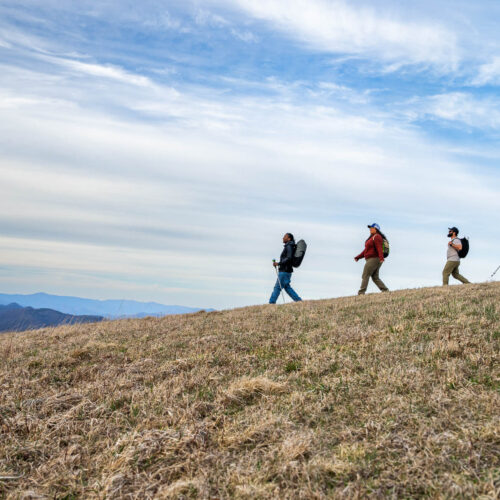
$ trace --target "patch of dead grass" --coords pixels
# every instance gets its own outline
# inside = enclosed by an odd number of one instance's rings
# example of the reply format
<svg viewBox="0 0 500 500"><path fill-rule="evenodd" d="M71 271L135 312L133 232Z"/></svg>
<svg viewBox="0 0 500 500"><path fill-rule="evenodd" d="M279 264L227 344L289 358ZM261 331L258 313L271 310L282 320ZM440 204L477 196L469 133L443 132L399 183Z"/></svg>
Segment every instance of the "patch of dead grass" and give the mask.
<svg viewBox="0 0 500 500"><path fill-rule="evenodd" d="M253 378L245 377L232 383L224 393L222 400L228 403L244 404L252 402L257 398L266 395L278 394L282 393L286 390L284 384L275 382L264 377L257 377Z"/></svg>

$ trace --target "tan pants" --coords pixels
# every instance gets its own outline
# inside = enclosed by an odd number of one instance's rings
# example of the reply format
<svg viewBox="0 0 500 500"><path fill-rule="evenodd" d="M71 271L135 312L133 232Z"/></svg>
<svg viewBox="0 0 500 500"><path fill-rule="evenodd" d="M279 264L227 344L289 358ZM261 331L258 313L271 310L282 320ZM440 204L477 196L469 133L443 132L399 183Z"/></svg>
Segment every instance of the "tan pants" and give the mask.
<svg viewBox="0 0 500 500"><path fill-rule="evenodd" d="M460 265L460 261L447 261L442 273L443 281L443 286L448 285L449 279L450 274L456 279L460 281L465 284L466 283L470 283L466 278L459 274L458 269Z"/></svg>
<svg viewBox="0 0 500 500"><path fill-rule="evenodd" d="M388 291L388 289L383 282L379 277L379 270L382 264L379 259L375 257L376 258L370 258L366 260L362 276L362 281L360 289L358 293L360 295L365 294L367 289L370 277L380 290L384 292Z"/></svg>

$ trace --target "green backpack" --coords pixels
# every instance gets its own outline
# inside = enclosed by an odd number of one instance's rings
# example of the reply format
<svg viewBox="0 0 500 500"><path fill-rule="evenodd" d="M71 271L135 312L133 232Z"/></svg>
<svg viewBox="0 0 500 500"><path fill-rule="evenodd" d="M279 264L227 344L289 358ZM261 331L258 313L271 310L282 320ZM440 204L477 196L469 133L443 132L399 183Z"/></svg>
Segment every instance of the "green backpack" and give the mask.
<svg viewBox="0 0 500 500"><path fill-rule="evenodd" d="M389 242L385 235L378 233L382 238L383 242L382 243L383 257L386 258L389 256L390 250Z"/></svg>
<svg viewBox="0 0 500 500"><path fill-rule="evenodd" d="M383 238L383 244L382 246L383 250L383 254L384 258L387 258L389 256L390 250L389 244L388 240L384 237Z"/></svg>

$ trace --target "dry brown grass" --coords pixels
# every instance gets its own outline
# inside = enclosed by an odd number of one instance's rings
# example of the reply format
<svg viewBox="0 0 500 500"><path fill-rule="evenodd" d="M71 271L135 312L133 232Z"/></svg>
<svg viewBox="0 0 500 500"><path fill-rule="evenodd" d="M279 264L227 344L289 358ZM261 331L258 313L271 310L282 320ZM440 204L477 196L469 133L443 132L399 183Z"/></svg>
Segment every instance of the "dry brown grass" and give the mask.
<svg viewBox="0 0 500 500"><path fill-rule="evenodd" d="M405 291L279 306L262 306L231 311L73 326L0 336L0 498L7 498L357 498L497 498L500 491L500 445L498 365L500 334L500 283Z"/></svg>

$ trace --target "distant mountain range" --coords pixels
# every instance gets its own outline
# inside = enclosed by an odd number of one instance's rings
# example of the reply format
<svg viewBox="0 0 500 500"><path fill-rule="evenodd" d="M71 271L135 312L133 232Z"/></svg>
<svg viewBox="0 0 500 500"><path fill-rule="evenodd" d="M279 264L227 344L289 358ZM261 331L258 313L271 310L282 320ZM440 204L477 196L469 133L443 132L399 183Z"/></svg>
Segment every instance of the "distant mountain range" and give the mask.
<svg viewBox="0 0 500 500"><path fill-rule="evenodd" d="M66 314L47 308L35 309L31 307L23 307L15 302L7 305L0 305L0 332L13 331L21 331L35 329L52 326L58 326L64 324L70 324L96 322L103 321L103 316L94 316L84 315L78 316Z"/></svg>
<svg viewBox="0 0 500 500"><path fill-rule="evenodd" d="M162 316L166 315L191 313L199 311L201 309L182 306L172 305L165 305L153 302L141 302L130 300L98 300L68 296L60 296L43 293L29 294L31 295L9 294L0 294L0 305L16 303L24 307L41 308L49 308L66 314L75 315L84 315L101 316L109 319L126 318L138 318L148 316Z"/></svg>

